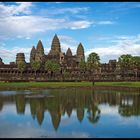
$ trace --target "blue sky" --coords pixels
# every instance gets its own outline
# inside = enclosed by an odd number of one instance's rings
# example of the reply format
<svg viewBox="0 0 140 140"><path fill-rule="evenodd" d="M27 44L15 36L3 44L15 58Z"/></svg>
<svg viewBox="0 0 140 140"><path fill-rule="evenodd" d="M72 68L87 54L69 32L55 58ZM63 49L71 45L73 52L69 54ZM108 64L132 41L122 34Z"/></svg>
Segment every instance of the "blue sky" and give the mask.
<svg viewBox="0 0 140 140"><path fill-rule="evenodd" d="M99 54L102 63L107 63L109 59L118 59L119 55L125 54L140 55L140 2L0 2L0 56L5 64L15 60L16 56L16 53L21 52L25 53L26 61L29 62L29 57L30 51L33 45L36 47L38 40L42 40L46 54L50 51L52 39L56 32L60 40L62 52L66 52L67 48L70 47L74 55L80 41L83 45L85 50L86 59L91 52L95 52Z"/></svg>

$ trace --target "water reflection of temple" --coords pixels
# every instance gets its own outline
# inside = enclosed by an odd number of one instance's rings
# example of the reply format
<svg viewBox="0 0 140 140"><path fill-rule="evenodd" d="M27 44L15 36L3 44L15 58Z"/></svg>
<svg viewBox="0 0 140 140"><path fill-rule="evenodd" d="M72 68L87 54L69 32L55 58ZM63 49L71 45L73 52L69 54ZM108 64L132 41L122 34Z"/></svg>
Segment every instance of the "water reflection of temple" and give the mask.
<svg viewBox="0 0 140 140"><path fill-rule="evenodd" d="M51 90L50 89L49 94L54 96L45 96L41 98L33 98L24 94L8 95L0 95L0 111L2 111L3 107L7 102L10 103L15 103L16 107L17 114L19 114L23 115L25 112L26 104L30 104L30 110L32 117L32 118L37 120L39 125L42 125L46 111L48 111L51 117L52 124L55 130L57 130L61 121L62 115L63 117L66 113L68 117L71 117L72 112L74 111L76 112L77 120L81 123L86 116L90 123L97 123L100 118L101 112L98 105L101 104L108 104L111 106L118 106L118 111L120 115L125 117L135 115L135 116L140 115L140 104L139 102L140 98L140 94L131 93L119 93L115 92L113 93L108 91L104 91L103 94L101 91L81 90L70 89L68 90L64 89L62 90ZM38 94L31 94L35 96ZM84 114L87 113L87 115Z"/></svg>

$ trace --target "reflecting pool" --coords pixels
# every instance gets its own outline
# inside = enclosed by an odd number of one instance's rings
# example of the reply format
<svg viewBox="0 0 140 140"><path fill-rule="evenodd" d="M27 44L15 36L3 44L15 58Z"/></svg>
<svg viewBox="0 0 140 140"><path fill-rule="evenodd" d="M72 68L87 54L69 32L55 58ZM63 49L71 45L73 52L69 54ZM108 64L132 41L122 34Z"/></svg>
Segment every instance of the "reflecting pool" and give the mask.
<svg viewBox="0 0 140 140"><path fill-rule="evenodd" d="M28 91L0 91L0 137L3 138L50 138L54 137L61 138L59 137L82 138L88 137L95 138L110 138L110 137L114 138L118 137L119 138L135 138L140 137L140 93L131 92L127 92L100 90L85 89L75 88L70 88L68 89L52 89L48 90Z"/></svg>

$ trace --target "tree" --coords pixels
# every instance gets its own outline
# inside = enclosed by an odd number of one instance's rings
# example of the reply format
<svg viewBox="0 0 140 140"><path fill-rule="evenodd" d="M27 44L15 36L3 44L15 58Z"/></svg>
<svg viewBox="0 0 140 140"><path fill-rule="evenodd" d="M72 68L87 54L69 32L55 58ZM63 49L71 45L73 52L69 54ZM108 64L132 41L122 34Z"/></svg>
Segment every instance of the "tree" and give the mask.
<svg viewBox="0 0 140 140"><path fill-rule="evenodd" d="M35 80L36 78L36 74L37 70L39 70L41 66L41 65L40 61L34 61L31 63L31 67L35 72Z"/></svg>
<svg viewBox="0 0 140 140"><path fill-rule="evenodd" d="M127 70L125 69L130 69L132 65L132 56L129 54L125 54L127 55L122 55L119 57L119 61L121 68Z"/></svg>
<svg viewBox="0 0 140 140"><path fill-rule="evenodd" d="M86 63L83 59L79 64L80 69L83 71L87 70L86 69Z"/></svg>
<svg viewBox="0 0 140 140"><path fill-rule="evenodd" d="M54 61L52 60L48 60L45 64L45 70L52 72L51 73L51 78L53 74L54 73L60 70L60 65Z"/></svg>
<svg viewBox="0 0 140 140"><path fill-rule="evenodd" d="M137 76L138 74L137 73L139 68L140 70L140 57L139 56L135 56L133 57L132 58L132 66L135 72L136 78L137 80Z"/></svg>
<svg viewBox="0 0 140 140"><path fill-rule="evenodd" d="M134 56L133 58L132 56L132 61L134 69L135 68L140 68L140 57L138 56Z"/></svg>
<svg viewBox="0 0 140 140"><path fill-rule="evenodd" d="M94 71L99 69L100 63L100 58L98 54L93 52L94 53L89 54L88 58L87 59L87 69L90 71L91 75ZM93 76L93 78L94 78L94 77ZM94 84L94 83L93 82L93 84Z"/></svg>
<svg viewBox="0 0 140 140"><path fill-rule="evenodd" d="M50 71L52 71L52 62L53 61L50 60L46 61L45 66L45 70Z"/></svg>
<svg viewBox="0 0 140 140"><path fill-rule="evenodd" d="M133 57L129 54L123 54L125 55L121 55L119 58L119 62L121 70L123 73L124 76L125 72L128 74L128 71L132 68L133 62Z"/></svg>
<svg viewBox="0 0 140 140"><path fill-rule="evenodd" d="M100 58L98 54L96 53L93 53L89 54L89 55L87 59L87 68L92 71L96 69L99 69L100 63Z"/></svg>
<svg viewBox="0 0 140 140"><path fill-rule="evenodd" d="M60 70L60 65L58 63L54 62L53 61L52 70L54 73Z"/></svg>
<svg viewBox="0 0 140 140"><path fill-rule="evenodd" d="M23 72L26 68L26 63L23 61L19 62L18 62L17 66L21 73L21 78L23 74Z"/></svg>

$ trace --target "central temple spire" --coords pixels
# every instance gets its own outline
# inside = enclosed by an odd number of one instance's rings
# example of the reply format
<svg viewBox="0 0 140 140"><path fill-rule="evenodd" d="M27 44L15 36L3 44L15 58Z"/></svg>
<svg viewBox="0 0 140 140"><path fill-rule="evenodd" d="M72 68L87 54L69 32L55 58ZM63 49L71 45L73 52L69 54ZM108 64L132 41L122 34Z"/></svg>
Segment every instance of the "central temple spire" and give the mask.
<svg viewBox="0 0 140 140"><path fill-rule="evenodd" d="M53 37L51 48L50 55L56 55L60 53L61 52L61 48L59 39L55 33L54 39Z"/></svg>

